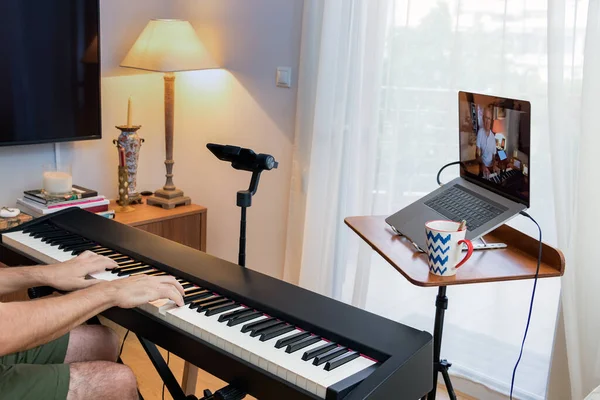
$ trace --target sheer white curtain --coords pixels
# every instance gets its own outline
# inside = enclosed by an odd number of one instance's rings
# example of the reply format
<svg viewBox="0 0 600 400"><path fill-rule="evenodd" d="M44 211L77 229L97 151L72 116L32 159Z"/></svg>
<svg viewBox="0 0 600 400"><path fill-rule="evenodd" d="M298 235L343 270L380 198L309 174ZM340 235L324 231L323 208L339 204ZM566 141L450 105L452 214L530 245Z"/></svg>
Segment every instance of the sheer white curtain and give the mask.
<svg viewBox="0 0 600 400"><path fill-rule="evenodd" d="M583 246L594 240L583 233L598 219L590 182L595 171L578 150L578 142L586 140L586 155L593 159L597 148L590 121L598 69L589 59L597 40L595 5L589 7L585 0L306 0L285 279L423 330L432 331L435 289L415 288L364 245L342 223L345 216L392 213L436 188L435 175L441 165L458 159L457 90L467 90L532 101L531 213L543 227L545 241L565 248L568 262L563 304L574 398L590 390L600 371L596 344L589 346L600 327L594 316L593 262ZM532 281L450 287L442 355L453 362L451 373L506 394L524 330ZM560 279L540 280L526 348L516 379L517 398L545 398L560 290ZM510 224L537 238L537 230L528 220L517 217ZM476 396L486 396L477 385L457 387ZM451 179L457 171L446 172L444 179Z"/></svg>
<svg viewBox="0 0 600 400"><path fill-rule="evenodd" d="M599 200L600 192L596 170L600 141L596 112L600 87L600 9L598 1L585 2L553 0L549 2L549 90L550 140L554 170L557 230L559 246L565 254L567 267L562 283L562 302L572 399L582 399L600 384L600 312L596 309L600 303L600 256L597 250L597 225L600 220Z"/></svg>

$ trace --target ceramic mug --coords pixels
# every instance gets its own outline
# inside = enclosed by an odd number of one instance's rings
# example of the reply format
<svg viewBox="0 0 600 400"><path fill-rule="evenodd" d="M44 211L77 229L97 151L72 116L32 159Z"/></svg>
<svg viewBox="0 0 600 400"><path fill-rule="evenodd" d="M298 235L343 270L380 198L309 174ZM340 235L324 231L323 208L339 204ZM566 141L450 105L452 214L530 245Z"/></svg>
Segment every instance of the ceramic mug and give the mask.
<svg viewBox="0 0 600 400"><path fill-rule="evenodd" d="M467 261L471 256L473 252L473 246L470 240L464 238L467 232L466 227L459 231L460 223L447 220L428 221L425 225L427 248L427 256L430 273L440 276L452 276L456 274L457 269ZM463 243L467 245L467 253L461 260Z"/></svg>

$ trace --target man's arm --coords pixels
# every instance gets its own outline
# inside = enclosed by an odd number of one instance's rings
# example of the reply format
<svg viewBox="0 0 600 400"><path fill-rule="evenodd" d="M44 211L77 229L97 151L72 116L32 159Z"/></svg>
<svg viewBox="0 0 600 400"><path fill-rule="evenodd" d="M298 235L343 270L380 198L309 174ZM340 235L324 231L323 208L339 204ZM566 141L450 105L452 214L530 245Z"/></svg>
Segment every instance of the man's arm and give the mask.
<svg viewBox="0 0 600 400"><path fill-rule="evenodd" d="M41 299L33 301L22 302L0 303L0 320L2 324L0 331L0 356L32 348L58 338L95 315L111 307L131 308L161 298L168 298L174 301L179 307L183 305L183 287L172 277L164 276L154 277L142 275L109 282L103 282L88 288L62 296Z"/></svg>
<svg viewBox="0 0 600 400"><path fill-rule="evenodd" d="M91 252L85 252L69 261L57 264L41 266L10 268L4 268L0 269L0 295L10 293L22 289L37 286L51 286L57 289L69 291L85 288L100 282L94 279L85 279L88 274L113 268L117 266L115 262L109 258L97 255Z"/></svg>

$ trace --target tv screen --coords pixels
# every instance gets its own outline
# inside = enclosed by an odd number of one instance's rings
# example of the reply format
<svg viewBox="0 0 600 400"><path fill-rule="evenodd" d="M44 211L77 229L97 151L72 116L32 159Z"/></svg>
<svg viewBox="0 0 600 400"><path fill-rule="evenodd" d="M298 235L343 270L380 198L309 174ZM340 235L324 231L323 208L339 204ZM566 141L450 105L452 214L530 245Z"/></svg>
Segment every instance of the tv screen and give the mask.
<svg viewBox="0 0 600 400"><path fill-rule="evenodd" d="M99 30L99 0L1 0L0 5L0 146L80 140L101 138Z"/></svg>

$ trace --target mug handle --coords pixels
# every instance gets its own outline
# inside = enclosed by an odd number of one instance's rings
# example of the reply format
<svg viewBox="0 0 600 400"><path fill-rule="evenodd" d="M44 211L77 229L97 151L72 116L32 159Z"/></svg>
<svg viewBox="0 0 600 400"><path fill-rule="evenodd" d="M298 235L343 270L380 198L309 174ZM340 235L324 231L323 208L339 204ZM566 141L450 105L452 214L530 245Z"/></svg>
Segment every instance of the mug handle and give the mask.
<svg viewBox="0 0 600 400"><path fill-rule="evenodd" d="M463 265L472 255L473 251L473 245L471 241L467 239L463 239L465 240L460 240L456 243L459 245L463 244L463 243L467 245L468 251L467 249L467 253L465 256L455 267L456 269Z"/></svg>

